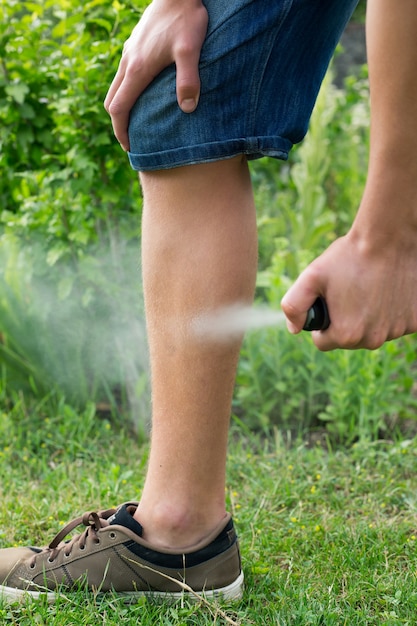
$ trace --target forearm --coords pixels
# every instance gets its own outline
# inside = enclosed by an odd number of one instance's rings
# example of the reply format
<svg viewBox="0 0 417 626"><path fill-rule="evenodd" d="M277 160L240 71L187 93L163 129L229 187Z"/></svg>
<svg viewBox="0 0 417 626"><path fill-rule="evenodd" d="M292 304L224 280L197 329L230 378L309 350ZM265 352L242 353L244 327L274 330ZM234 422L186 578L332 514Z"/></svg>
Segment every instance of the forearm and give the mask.
<svg viewBox="0 0 417 626"><path fill-rule="evenodd" d="M417 230L417 1L410 0L368 0L367 25L367 39L371 100L371 144L368 180L365 195L355 223L363 229L370 228L375 232L385 230L387 235L393 227L402 226Z"/></svg>
<svg viewBox="0 0 417 626"><path fill-rule="evenodd" d="M417 167L417 154L415 143L417 135L417 2L413 0L368 0L367 25L367 43L371 90L371 106L372 110L371 127L372 150L386 158L396 157L401 160L403 165Z"/></svg>
<svg viewBox="0 0 417 626"><path fill-rule="evenodd" d="M318 349L327 350L338 348L378 348L383 342L417 331L417 181L417 0L368 0L367 39L371 95L371 147L366 188L355 220L347 235L338 239L307 267L283 299L282 304L291 332L300 332L308 309L318 295L324 296L328 305L331 322L329 330L313 334L313 339Z"/></svg>

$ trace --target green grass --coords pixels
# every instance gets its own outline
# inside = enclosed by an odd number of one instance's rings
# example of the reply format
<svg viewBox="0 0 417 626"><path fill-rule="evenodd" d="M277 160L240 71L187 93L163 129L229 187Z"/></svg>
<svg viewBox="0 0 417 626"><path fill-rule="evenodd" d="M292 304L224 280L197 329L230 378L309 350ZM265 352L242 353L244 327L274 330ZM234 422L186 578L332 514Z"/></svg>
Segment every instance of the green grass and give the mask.
<svg viewBox="0 0 417 626"><path fill-rule="evenodd" d="M266 440L232 430L229 456L227 499L239 531L246 582L244 598L238 604L207 607L203 604L163 605L147 601L127 607L115 596L102 597L82 591L51 606L42 601L27 601L20 605L0 604L0 623L24 626L41 624L58 626L112 624L180 625L271 624L282 626L327 625L412 625L417 623L417 495L415 487L417 440L363 443L346 450L333 450L300 442L285 443L279 432ZM146 465L148 446L109 422L95 417L92 408L80 416L63 403L45 403L29 408L21 402L0 416L0 545L46 544L63 524L88 509L103 508L140 496Z"/></svg>

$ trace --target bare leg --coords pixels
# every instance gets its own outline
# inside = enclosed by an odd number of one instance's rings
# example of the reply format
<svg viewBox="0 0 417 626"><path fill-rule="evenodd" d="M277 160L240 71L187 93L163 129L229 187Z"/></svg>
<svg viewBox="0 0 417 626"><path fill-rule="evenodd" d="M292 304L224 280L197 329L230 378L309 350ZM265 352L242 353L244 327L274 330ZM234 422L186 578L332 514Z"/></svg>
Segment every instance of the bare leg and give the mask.
<svg viewBox="0 0 417 626"><path fill-rule="evenodd" d="M151 447L148 472L140 504L135 516L144 528L144 537L155 546L186 549L209 534L225 515L225 466L231 403L241 340L237 339L224 343L204 341L192 332L190 322L196 315L236 302L252 302L257 264L257 232L251 184L246 159L240 157L226 161L142 174L141 179L144 195L142 243L144 292L151 364L153 413Z"/></svg>

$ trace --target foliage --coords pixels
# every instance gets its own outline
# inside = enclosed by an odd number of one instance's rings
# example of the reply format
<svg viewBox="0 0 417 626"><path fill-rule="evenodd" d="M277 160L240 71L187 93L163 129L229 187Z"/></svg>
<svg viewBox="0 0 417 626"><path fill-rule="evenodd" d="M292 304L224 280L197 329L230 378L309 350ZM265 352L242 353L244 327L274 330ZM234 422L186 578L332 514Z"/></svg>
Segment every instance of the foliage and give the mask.
<svg viewBox="0 0 417 626"><path fill-rule="evenodd" d="M0 276L0 351L9 391L29 388L40 397L55 387L75 406L82 406L91 399L115 408L127 393L132 403L145 372L141 333L138 271L141 198L136 178L112 133L110 120L103 107L104 97L116 70L122 45L139 17L140 3L100 0L78 3L68 0L47 0L41 3L12 1L1 4L0 45L0 166L3 173L0 182L1 215L0 250L2 265ZM135 341L138 356L132 361L131 354Z"/></svg>
<svg viewBox="0 0 417 626"><path fill-rule="evenodd" d="M0 358L3 393L13 402L19 396L43 398L54 392L81 411L92 401L100 411L114 412L130 410L136 424L148 410L148 375L139 276L139 250L141 195L136 179L114 137L102 103L117 66L123 44L146 3L115 0L20 2L1 2L0 45L0 263ZM308 137L286 163L264 160L251 165L258 207L259 251L258 300L278 309L281 297L298 272L336 236L347 230L358 205L365 182L368 146L367 69L360 78L347 80L345 89L337 90L328 78L317 103ZM415 341L412 337L386 346L374 353L318 354L308 336L294 338L279 328L249 334L243 348L234 403L237 416L250 428L267 429L275 425L291 429L320 427L341 441L377 437L389 416L409 416L415 404L412 388ZM354 19L362 19L365 3L360 1Z"/></svg>
<svg viewBox="0 0 417 626"><path fill-rule="evenodd" d="M357 7L354 13L353 19L356 21L362 22L365 20L366 10L366 0L359 0Z"/></svg>
<svg viewBox="0 0 417 626"><path fill-rule="evenodd" d="M42 3L12 1L2 5L3 17L0 36L1 63L0 82L0 165L5 174L2 178L0 190L3 224L26 236L35 229L47 236L51 262L77 251L78 247L96 239L104 225L117 213L118 221L134 209L139 196L135 178L126 165L126 160L111 132L109 119L103 108L105 94L116 69L122 42L139 16L129 6L106 0L95 0L85 3L46 0Z"/></svg>
<svg viewBox="0 0 417 626"><path fill-rule="evenodd" d="M43 248L32 243L29 250L22 250L13 238L4 236L0 241L0 309L3 338L0 344L0 353L4 369L4 381L8 390L31 392L42 398L53 390L58 391L75 407L83 407L93 400L103 410L114 412L130 406L130 410L138 410L146 381L147 363L143 321L140 315L141 305L136 267L138 252L137 247L125 245L113 250L111 256L107 250L83 256L73 268L65 268L66 272L56 266L47 267ZM64 285L66 292L60 293Z"/></svg>
<svg viewBox="0 0 417 626"><path fill-rule="evenodd" d="M351 442L357 439L374 439L387 430L387 418L412 416L417 402L413 394L413 367L416 357L417 344L413 336L385 345L375 352L337 352L329 354L318 353L308 335L293 337L280 327L249 334L245 341L240 361L234 410L248 427L268 430L273 424L296 430L321 427L339 441ZM368 147L368 115L366 78L360 81L348 80L344 91L337 90L328 77L320 94L306 140L295 152L290 163L279 167L263 163L253 165L255 183L260 182L257 201L259 211L260 257L261 270L258 275L258 300L278 310L281 299L289 285L308 262L323 250L330 241L349 227L357 208L365 182Z"/></svg>

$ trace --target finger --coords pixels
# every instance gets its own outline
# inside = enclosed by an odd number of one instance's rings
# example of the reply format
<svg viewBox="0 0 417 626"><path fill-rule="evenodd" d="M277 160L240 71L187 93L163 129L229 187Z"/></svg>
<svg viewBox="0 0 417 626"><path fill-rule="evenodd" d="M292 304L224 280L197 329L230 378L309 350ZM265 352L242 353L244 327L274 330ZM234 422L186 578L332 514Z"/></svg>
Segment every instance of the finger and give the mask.
<svg viewBox="0 0 417 626"><path fill-rule="evenodd" d="M109 88L104 101L104 106L107 112L109 112L109 106L117 92L124 79L126 72L128 61L127 57L125 56L132 44L131 43L133 39L133 35L140 24L138 23L134 29L133 29L131 37L124 43L122 55L116 74Z"/></svg>
<svg viewBox="0 0 417 626"><path fill-rule="evenodd" d="M117 72L109 88L104 101L104 108L111 117L114 134L125 151L129 150L129 142L128 138L127 127L122 128L122 121L119 127L118 122L115 126L114 112L116 109L116 116L119 105L116 97L125 78L125 64L122 59ZM114 102L116 98L116 102Z"/></svg>
<svg viewBox="0 0 417 626"><path fill-rule="evenodd" d="M294 334L301 332L306 321L308 311L315 301L318 296L322 294L318 286L310 283L307 277L302 274L288 291L285 295L281 302L282 309L287 319L287 327L289 331Z"/></svg>
<svg viewBox="0 0 417 626"><path fill-rule="evenodd" d="M128 151L130 147L129 145L128 128L130 112L140 95L153 80L153 76L143 72L138 67L134 69L129 68L120 80L115 78L115 84L111 86L108 97L108 101L106 109L111 117L114 133L124 150Z"/></svg>
<svg viewBox="0 0 417 626"><path fill-rule="evenodd" d="M109 113L109 107L123 80L125 72L121 64L120 64L117 72L109 88L104 101L104 106L105 110Z"/></svg>
<svg viewBox="0 0 417 626"><path fill-rule="evenodd" d="M313 333L313 340L317 348L323 352L338 349L353 350L362 349L375 350L381 347L384 342L392 338L386 328L384 323L380 324L375 319L375 323L364 323L363 321L357 322L355 316L345 309L334 312L334 320L326 333L318 332Z"/></svg>
<svg viewBox="0 0 417 626"><path fill-rule="evenodd" d="M314 343L318 350L325 352L330 351L341 348L346 349L353 350L359 348L360 346L349 344L351 345L341 345L339 341L335 339L330 331L323 332L319 331L313 331L311 334Z"/></svg>

